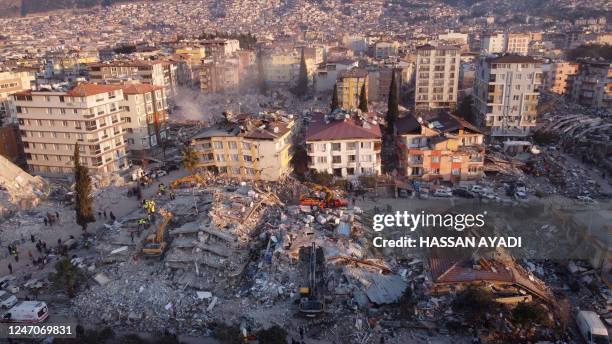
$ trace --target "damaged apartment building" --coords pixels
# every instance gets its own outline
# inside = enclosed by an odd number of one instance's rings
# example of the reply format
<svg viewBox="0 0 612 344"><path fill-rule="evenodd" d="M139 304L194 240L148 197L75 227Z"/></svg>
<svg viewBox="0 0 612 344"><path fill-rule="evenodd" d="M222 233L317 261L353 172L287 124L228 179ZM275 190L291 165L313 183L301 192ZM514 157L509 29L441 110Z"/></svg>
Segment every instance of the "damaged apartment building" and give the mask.
<svg viewBox="0 0 612 344"><path fill-rule="evenodd" d="M298 125L292 115L286 115L261 113L256 115L248 114L241 114L234 116L227 116L225 121L204 129L192 139L191 145L196 151L200 158L198 168L216 171L229 177L234 177L243 179L275 181L291 172L290 164L293 135L298 129Z"/></svg>
<svg viewBox="0 0 612 344"><path fill-rule="evenodd" d="M381 138L380 121L374 113L346 112L338 109L327 115L319 113L314 115L307 131L306 138L308 161L308 167L319 172L324 172L332 174L337 177L352 178L362 175L377 175L381 173L381 150L382 142Z"/></svg>
<svg viewBox="0 0 612 344"><path fill-rule="evenodd" d="M430 181L438 180L454 182L479 179L483 176L484 148L484 136L480 130L464 120L445 112L421 112L414 115L407 113L397 121L397 142L399 150L400 171L411 179Z"/></svg>

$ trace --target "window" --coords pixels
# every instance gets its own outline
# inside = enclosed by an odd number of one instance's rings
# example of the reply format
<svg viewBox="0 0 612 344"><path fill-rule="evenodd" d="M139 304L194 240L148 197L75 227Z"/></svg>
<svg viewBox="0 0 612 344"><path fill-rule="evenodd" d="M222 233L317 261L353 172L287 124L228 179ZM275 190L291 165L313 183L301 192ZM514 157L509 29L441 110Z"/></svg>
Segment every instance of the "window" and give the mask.
<svg viewBox="0 0 612 344"><path fill-rule="evenodd" d="M243 142L242 145L243 149L247 149L250 150L251 148L251 143L245 142Z"/></svg>
<svg viewBox="0 0 612 344"><path fill-rule="evenodd" d="M357 146L357 142L348 142L346 148L348 150L355 150Z"/></svg>
<svg viewBox="0 0 612 344"><path fill-rule="evenodd" d="M342 162L341 156L332 156L332 163L337 164Z"/></svg>
<svg viewBox="0 0 612 344"><path fill-rule="evenodd" d="M321 164L323 163L327 163L327 157L316 157L316 162Z"/></svg>
<svg viewBox="0 0 612 344"><path fill-rule="evenodd" d="M361 148L364 149L371 149L372 147L372 143L370 142L361 142Z"/></svg>
<svg viewBox="0 0 612 344"><path fill-rule="evenodd" d="M233 167L231 168L232 174L239 175L241 173L240 168L241 167Z"/></svg>
<svg viewBox="0 0 612 344"><path fill-rule="evenodd" d="M360 160L363 162L371 162L372 160L372 156L370 155L362 155Z"/></svg>
<svg viewBox="0 0 612 344"><path fill-rule="evenodd" d="M332 151L340 151L341 149L341 143L332 143Z"/></svg>
<svg viewBox="0 0 612 344"><path fill-rule="evenodd" d="M440 174L440 169L438 168L434 168L430 169L430 174L432 174L436 175Z"/></svg>
<svg viewBox="0 0 612 344"><path fill-rule="evenodd" d="M221 141L215 141L214 144L214 148L217 149L223 149L223 142Z"/></svg>
<svg viewBox="0 0 612 344"><path fill-rule="evenodd" d="M246 162L252 162L252 156L248 155L243 155L243 160Z"/></svg>
<svg viewBox="0 0 612 344"><path fill-rule="evenodd" d="M348 162L350 163L354 163L356 160L356 156L354 155L349 155L348 158Z"/></svg>
<svg viewBox="0 0 612 344"><path fill-rule="evenodd" d="M221 162L225 162L226 160L225 155L223 154L218 154L216 158L217 161Z"/></svg>
<svg viewBox="0 0 612 344"><path fill-rule="evenodd" d="M237 143L234 141L228 141L228 143L229 149L234 150L238 149L237 148Z"/></svg>
<svg viewBox="0 0 612 344"><path fill-rule="evenodd" d="M458 168L453 168L451 172L453 176L454 175L460 175L460 169Z"/></svg>
<svg viewBox="0 0 612 344"><path fill-rule="evenodd" d="M232 154L231 156L231 160L235 162L238 162L239 160L239 155L237 154Z"/></svg>
<svg viewBox="0 0 612 344"><path fill-rule="evenodd" d="M440 156L432 156L431 158L431 162L434 163L439 163L440 161Z"/></svg>
<svg viewBox="0 0 612 344"><path fill-rule="evenodd" d="M320 144L317 144L317 151L324 152L326 152L326 144L324 143Z"/></svg>

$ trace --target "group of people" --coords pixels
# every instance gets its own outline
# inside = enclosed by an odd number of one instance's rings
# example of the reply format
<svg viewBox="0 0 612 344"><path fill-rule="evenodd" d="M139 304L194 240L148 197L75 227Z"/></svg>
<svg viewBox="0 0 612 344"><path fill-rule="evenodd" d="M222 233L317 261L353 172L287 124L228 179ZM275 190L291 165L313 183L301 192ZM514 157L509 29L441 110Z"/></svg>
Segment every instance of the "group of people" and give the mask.
<svg viewBox="0 0 612 344"><path fill-rule="evenodd" d="M59 217L59 212L56 211L53 215L53 213L47 213L43 220L45 226L49 225L50 226L51 226L56 223L54 222L59 222L60 216Z"/></svg>
<svg viewBox="0 0 612 344"><path fill-rule="evenodd" d="M104 219L107 219L107 214L106 210L102 210L104 211L98 211L98 217L100 220L103 216ZM110 211L109 215L108 215L113 223L116 219L116 217L112 211Z"/></svg>

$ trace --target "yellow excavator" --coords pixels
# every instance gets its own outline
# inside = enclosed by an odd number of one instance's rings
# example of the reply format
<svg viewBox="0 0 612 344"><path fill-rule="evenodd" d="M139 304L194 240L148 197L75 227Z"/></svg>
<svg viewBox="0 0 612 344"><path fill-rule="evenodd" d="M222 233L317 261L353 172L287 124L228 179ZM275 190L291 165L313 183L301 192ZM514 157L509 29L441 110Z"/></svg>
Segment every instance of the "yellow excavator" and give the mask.
<svg viewBox="0 0 612 344"><path fill-rule="evenodd" d="M156 233L152 233L147 236L143 244L142 252L145 257L161 257L167 249L168 243L166 242L167 238L167 226L170 221L172 217L172 213L163 209L160 209L160 213L162 216L162 218L158 224L157 227Z"/></svg>
<svg viewBox="0 0 612 344"><path fill-rule="evenodd" d="M195 173L197 174L190 175L183 177L177 179L172 182L171 182L170 186L172 189L187 188L191 187L198 184L206 184L206 181L204 177L199 174Z"/></svg>
<svg viewBox="0 0 612 344"><path fill-rule="evenodd" d="M300 314L306 317L311 318L317 317L325 312L325 304L318 298L316 270L317 260L317 253L316 244L313 242L311 246L309 262L309 267L308 286L299 288L300 297L301 295L299 306L298 306Z"/></svg>
<svg viewBox="0 0 612 344"><path fill-rule="evenodd" d="M339 198L335 198L332 190L327 187L321 185L309 183L308 185L312 190L322 192L326 195L323 198L316 196L305 194L301 195L300 200L300 205L316 206L320 208L332 208L343 207L348 206L348 201L344 199Z"/></svg>

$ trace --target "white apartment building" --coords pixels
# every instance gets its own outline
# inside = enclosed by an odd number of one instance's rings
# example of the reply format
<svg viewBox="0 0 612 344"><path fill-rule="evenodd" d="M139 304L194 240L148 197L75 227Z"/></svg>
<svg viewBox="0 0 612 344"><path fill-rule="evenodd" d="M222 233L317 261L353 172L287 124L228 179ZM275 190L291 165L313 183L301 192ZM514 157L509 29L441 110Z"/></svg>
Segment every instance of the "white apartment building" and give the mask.
<svg viewBox="0 0 612 344"><path fill-rule="evenodd" d="M35 81L35 73L31 71L5 71L0 73L0 123L15 122L17 118L14 118L15 113L14 105L10 100L10 95L14 93L26 90L31 89L31 83Z"/></svg>
<svg viewBox="0 0 612 344"><path fill-rule="evenodd" d="M123 100L121 104L123 111L123 124L128 150L135 154L141 152L146 152L161 145L167 138L168 105L166 99L163 87L146 84L131 84L122 86L123 94Z"/></svg>
<svg viewBox="0 0 612 344"><path fill-rule="evenodd" d="M503 33L493 33L489 34L483 34L481 38L481 52L485 54L499 54L505 52L506 42L506 35Z"/></svg>
<svg viewBox="0 0 612 344"><path fill-rule="evenodd" d="M365 116L358 117L341 111L336 111L329 115L318 114L314 116L307 131L306 140L309 168L317 171L330 173L337 177L351 179L363 175L377 175L381 173L381 161L380 157L381 145L381 133L379 125L374 118L369 118Z"/></svg>
<svg viewBox="0 0 612 344"><path fill-rule="evenodd" d="M428 44L417 48L415 102L415 107L420 110L452 108L456 107L458 89L460 58L460 51L459 47L452 45L439 44L436 46Z"/></svg>
<svg viewBox="0 0 612 344"><path fill-rule="evenodd" d="M82 164L88 167L91 173L99 174L118 171L128 167L122 121L122 112L121 103L124 98L121 87L112 85L80 84L68 92L42 91L25 91L17 93L12 96L15 103L17 116L28 165L32 173L47 176L64 176L72 174L74 165L73 158L75 142L79 144Z"/></svg>
<svg viewBox="0 0 612 344"><path fill-rule="evenodd" d="M481 126L488 130L490 136L514 136L519 137L528 135L530 129L536 125L539 91L542 81L542 68L540 62L531 57L514 55L505 55L498 57L483 57L476 63L476 74L474 84L474 108L479 117Z"/></svg>
<svg viewBox="0 0 612 344"><path fill-rule="evenodd" d="M504 53L527 56L529 50L529 45L531 41L531 37L529 34L515 33L488 33L481 36L481 52L485 54L500 54Z"/></svg>

